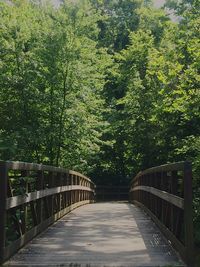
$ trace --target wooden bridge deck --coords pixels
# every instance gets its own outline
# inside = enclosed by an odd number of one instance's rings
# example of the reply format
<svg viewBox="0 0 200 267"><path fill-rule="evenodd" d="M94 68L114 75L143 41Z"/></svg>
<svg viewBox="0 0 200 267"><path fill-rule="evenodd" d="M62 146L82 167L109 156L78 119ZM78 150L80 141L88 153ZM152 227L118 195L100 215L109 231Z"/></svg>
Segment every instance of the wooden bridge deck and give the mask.
<svg viewBox="0 0 200 267"><path fill-rule="evenodd" d="M158 229L148 216L141 210L135 206L127 203L116 203L99 203L83 206L75 210L61 219L36 238L22 249L5 264L7 266L72 266L76 267L89 266L135 266L153 266L184 266L182 262L173 250L164 239Z"/></svg>

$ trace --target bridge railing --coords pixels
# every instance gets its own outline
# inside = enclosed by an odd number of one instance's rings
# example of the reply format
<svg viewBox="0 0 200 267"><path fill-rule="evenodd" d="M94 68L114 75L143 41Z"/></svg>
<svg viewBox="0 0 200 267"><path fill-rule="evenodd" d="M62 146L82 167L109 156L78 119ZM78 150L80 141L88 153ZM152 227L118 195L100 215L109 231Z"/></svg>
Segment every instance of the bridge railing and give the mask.
<svg viewBox="0 0 200 267"><path fill-rule="evenodd" d="M128 201L129 196L128 191L129 193L129 188L128 186L124 186L118 185L120 186L106 185L98 185L97 183L96 188L96 201L100 201L98 202L105 201Z"/></svg>
<svg viewBox="0 0 200 267"><path fill-rule="evenodd" d="M137 174L131 183L130 194L130 202L137 204L145 210L151 217L159 227L166 237L173 245L183 258L189 265L192 264L193 258L193 232L192 209L192 168L190 162L179 162L177 163L164 165L148 169Z"/></svg>
<svg viewBox="0 0 200 267"><path fill-rule="evenodd" d="M77 207L94 201L94 183L87 177L77 172L55 167L29 163L17 162L0 162L0 263L4 262L7 259L39 233L46 229L50 225L70 211Z"/></svg>

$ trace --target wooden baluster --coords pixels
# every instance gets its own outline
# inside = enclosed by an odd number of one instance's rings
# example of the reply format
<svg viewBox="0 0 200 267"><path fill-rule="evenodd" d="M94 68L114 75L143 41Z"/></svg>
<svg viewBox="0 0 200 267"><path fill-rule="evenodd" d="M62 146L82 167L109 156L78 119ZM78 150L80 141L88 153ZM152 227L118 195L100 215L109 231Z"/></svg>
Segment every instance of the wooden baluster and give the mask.
<svg viewBox="0 0 200 267"><path fill-rule="evenodd" d="M41 223L43 219L43 206L42 199L38 199L36 205L37 214L38 218L38 222ZM44 178L43 171L40 171L39 170L37 179L36 184L36 188L38 191L43 189L44 185Z"/></svg>
<svg viewBox="0 0 200 267"><path fill-rule="evenodd" d="M153 214L154 212L154 195L150 193L150 209ZM153 174L149 174L149 185L150 187L154 187Z"/></svg>
<svg viewBox="0 0 200 267"><path fill-rule="evenodd" d="M50 208L49 204L48 197L44 197L43 199L43 203L44 207L43 208L44 210L43 215L44 219L46 219L50 217ZM41 189L45 189L44 190L49 188L50 186L50 180L49 173L45 172L43 172L43 188Z"/></svg>
<svg viewBox="0 0 200 267"><path fill-rule="evenodd" d="M178 194L178 176L177 171L172 171L171 174L170 182L171 184L171 190L170 190L172 194L177 196ZM176 219L176 209L177 209L172 203L171 205L171 217L170 228L172 232L176 235L175 229Z"/></svg>
<svg viewBox="0 0 200 267"><path fill-rule="evenodd" d="M155 214L157 218L158 215L158 200L157 196L154 196L155 204L154 203L155 207ZM157 173L158 172L154 173L154 186L157 190L157 185L158 187L157 182Z"/></svg>
<svg viewBox="0 0 200 267"><path fill-rule="evenodd" d="M57 211L58 213L61 209L62 195L63 194L59 193L57 195ZM62 173L57 173L57 178L56 176L57 182L57 187L60 187L62 184Z"/></svg>
<svg viewBox="0 0 200 267"><path fill-rule="evenodd" d="M69 205L70 193L68 190L66 193L66 205L68 208ZM66 175L66 185L69 186L70 182L70 176L69 171Z"/></svg>
<svg viewBox="0 0 200 267"><path fill-rule="evenodd" d="M167 228L170 228L170 218L171 214L170 213L170 208L171 204L169 202L165 201L165 224ZM165 186L165 190L163 191L169 192L169 184L170 186L169 180L170 182L170 176L169 178L167 171L165 174L165 180L164 182Z"/></svg>
<svg viewBox="0 0 200 267"><path fill-rule="evenodd" d="M78 202L80 202L80 190L78 190ZM80 177L78 175L78 179L77 183L80 187Z"/></svg>
<svg viewBox="0 0 200 267"><path fill-rule="evenodd" d="M162 198L161 200L158 196L157 201L158 214L158 218L161 222L162 220ZM161 190L162 184L161 186L162 182L162 174L159 172L157 172L157 185L159 190Z"/></svg>
<svg viewBox="0 0 200 267"><path fill-rule="evenodd" d="M164 214L165 208L165 204L163 199L161 199L161 204L162 202L161 207L161 220L164 225L165 223L165 219L164 221L165 216L165 212ZM164 172L162 172L161 175L161 190L164 191Z"/></svg>
<svg viewBox="0 0 200 267"><path fill-rule="evenodd" d="M75 203L79 202L78 201L78 190L75 190ZM78 178L76 174L75 179L75 184L78 185Z"/></svg>
<svg viewBox="0 0 200 267"><path fill-rule="evenodd" d="M193 219L192 221L193 215L192 196L192 168L191 163L187 162L185 162L184 167L184 227L184 231L185 235L184 238L186 249L186 257L188 265L191 266L193 265L194 257L194 252L193 254L194 249L194 245L193 226Z"/></svg>
<svg viewBox="0 0 200 267"><path fill-rule="evenodd" d="M71 197L72 199L71 193L71 189L68 193L68 206L72 205L71 204ZM71 174L69 174L68 177L69 185L71 185Z"/></svg>
<svg viewBox="0 0 200 267"><path fill-rule="evenodd" d="M67 204L67 192L64 192L63 195L63 208L66 208ZM66 186L67 184L67 173L64 173L64 177L63 186Z"/></svg>
<svg viewBox="0 0 200 267"><path fill-rule="evenodd" d="M73 190L71 190L70 193L70 205L74 204L73 203ZM70 183L72 186L73 188L73 176L71 173L70 178Z"/></svg>
<svg viewBox="0 0 200 267"><path fill-rule="evenodd" d="M20 223L18 218L16 214L16 210L18 209L14 208L10 210L11 216L12 214L13 221L15 228L15 229L17 232L20 238L22 235L22 230L21 223ZM13 197L13 193L10 179L8 178L7 184L8 182L7 192L7 196L9 197Z"/></svg>
<svg viewBox="0 0 200 267"><path fill-rule="evenodd" d="M38 224L38 218L36 210L35 203L36 202L32 201L30 203L31 214L33 222L33 226L37 226ZM28 185L28 191L31 192L30 182Z"/></svg>
<svg viewBox="0 0 200 267"><path fill-rule="evenodd" d="M27 215L28 217L27 210L28 212L27 208L27 204L25 204L21 206L20 209L21 224L22 234L25 234L27 225ZM28 191L28 185L27 178L29 174L28 171L24 170L22 171L21 172L21 177L26 179L24 179L22 180L21 185L24 190L24 194L27 195Z"/></svg>
<svg viewBox="0 0 200 267"><path fill-rule="evenodd" d="M52 196L49 196L48 201L49 211L51 217L54 213L54 195L50 195ZM53 172L49 172L48 175L49 184L49 188L53 188L54 186L55 181L54 180L54 174Z"/></svg>
<svg viewBox="0 0 200 267"><path fill-rule="evenodd" d="M145 196L145 202L144 203L147 208L149 205L149 193L148 192L144 192ZM144 176L145 185L148 186L149 186L148 180L148 176L146 173Z"/></svg>

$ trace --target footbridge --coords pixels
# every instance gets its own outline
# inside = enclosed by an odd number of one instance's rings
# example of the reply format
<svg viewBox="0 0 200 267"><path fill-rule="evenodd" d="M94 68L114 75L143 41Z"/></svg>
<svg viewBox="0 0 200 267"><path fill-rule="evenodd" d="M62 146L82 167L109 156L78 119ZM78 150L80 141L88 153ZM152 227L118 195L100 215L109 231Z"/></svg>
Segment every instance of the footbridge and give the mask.
<svg viewBox="0 0 200 267"><path fill-rule="evenodd" d="M96 192L98 188L89 178L77 172L60 168L31 163L15 162L0 162L0 263L4 266L60 266L83 267L108 266L112 267L145 266L193 266L193 234L192 211L192 171L191 164L187 162L181 162L159 166L140 172L132 180L127 193L129 197L128 201L122 201L96 202ZM119 190L116 195L121 195Z"/></svg>

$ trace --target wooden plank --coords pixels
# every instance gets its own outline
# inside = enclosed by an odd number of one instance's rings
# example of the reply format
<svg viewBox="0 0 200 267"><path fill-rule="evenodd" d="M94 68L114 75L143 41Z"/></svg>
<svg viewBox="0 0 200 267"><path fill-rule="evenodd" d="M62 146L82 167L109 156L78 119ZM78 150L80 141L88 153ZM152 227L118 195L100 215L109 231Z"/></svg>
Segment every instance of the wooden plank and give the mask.
<svg viewBox="0 0 200 267"><path fill-rule="evenodd" d="M136 186L130 190L131 192L134 191L140 190L144 191L149 192L154 195L157 196L162 199L182 209L184 208L184 202L183 198L176 196L165 191L160 190L153 187L147 186Z"/></svg>
<svg viewBox="0 0 200 267"><path fill-rule="evenodd" d="M182 170L183 172L184 166L184 162L175 162L177 163L172 163L158 166L150 168L146 170L142 171L142 175L143 174L159 172L167 172L176 171L180 171Z"/></svg>
<svg viewBox="0 0 200 267"><path fill-rule="evenodd" d="M97 203L80 208L64 217L41 235L30 243L23 249L6 263L9 266L64 266L68 267L72 266L93 267L113 266L117 267L162 266L185 266L170 246L165 240L159 230L149 217L141 210L137 207L127 203L116 203Z"/></svg>
<svg viewBox="0 0 200 267"><path fill-rule="evenodd" d="M3 258L2 260L5 261L18 251L18 250L31 240L37 235L43 231L50 225L74 209L80 206L85 205L91 203L90 199L85 201L82 201L74 204L58 212L46 220L41 223L37 226L33 228L11 244L4 249Z"/></svg>
<svg viewBox="0 0 200 267"><path fill-rule="evenodd" d="M186 260L186 248L184 246L175 236L165 225L163 225L159 219L145 206L141 203L137 201L135 201L134 199L133 204L135 204L141 208L149 215L159 228L167 239L168 241L169 239L175 249L178 251L183 259Z"/></svg>
<svg viewBox="0 0 200 267"><path fill-rule="evenodd" d="M25 162L21 162L15 161L16 162L10 161L6 161L8 169L13 170L21 170L38 171L45 171L56 172L60 173L61 172L66 173L70 172L66 169L64 168L55 167L41 164L29 163Z"/></svg>
<svg viewBox="0 0 200 267"><path fill-rule="evenodd" d="M90 188L82 186L76 185L77 186L74 185L70 186L62 186L48 189L40 190L26 194L26 195L17 196L9 198L6 201L6 208L7 210L11 208L13 208L32 201L40 199L45 197L63 192L70 191L80 190L94 192L94 190Z"/></svg>
<svg viewBox="0 0 200 267"><path fill-rule="evenodd" d="M42 171L46 171L53 172L70 174L79 176L88 181L94 186L94 184L91 180L91 179L78 172L72 170L68 170L64 168L56 167L40 164L31 163L23 162L16 162L8 161L6 162L8 169L13 170L17 170Z"/></svg>

